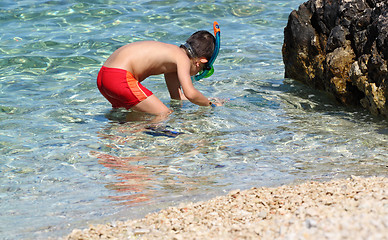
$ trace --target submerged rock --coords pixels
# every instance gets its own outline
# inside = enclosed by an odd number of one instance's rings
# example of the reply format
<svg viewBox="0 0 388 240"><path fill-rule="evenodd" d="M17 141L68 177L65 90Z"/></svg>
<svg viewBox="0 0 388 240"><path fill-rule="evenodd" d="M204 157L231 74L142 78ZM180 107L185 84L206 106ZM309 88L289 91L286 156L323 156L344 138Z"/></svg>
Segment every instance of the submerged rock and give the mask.
<svg viewBox="0 0 388 240"><path fill-rule="evenodd" d="M361 105L369 110L374 114L388 117L388 72L387 68L388 56L388 4L386 0L310 0L299 6L299 10L295 10L289 15L288 23L284 31L283 58L285 66L285 77L301 81L311 86L331 93L341 102L348 105Z"/></svg>

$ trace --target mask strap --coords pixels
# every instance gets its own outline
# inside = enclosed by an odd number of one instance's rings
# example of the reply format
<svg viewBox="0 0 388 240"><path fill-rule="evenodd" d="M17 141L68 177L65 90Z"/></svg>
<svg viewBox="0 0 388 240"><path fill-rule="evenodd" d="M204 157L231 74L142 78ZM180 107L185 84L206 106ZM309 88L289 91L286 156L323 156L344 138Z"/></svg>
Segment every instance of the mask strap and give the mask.
<svg viewBox="0 0 388 240"><path fill-rule="evenodd" d="M189 57L193 59L197 56L196 55L193 50L190 44L186 42L182 45L181 46L185 47L185 48L189 54L191 56Z"/></svg>

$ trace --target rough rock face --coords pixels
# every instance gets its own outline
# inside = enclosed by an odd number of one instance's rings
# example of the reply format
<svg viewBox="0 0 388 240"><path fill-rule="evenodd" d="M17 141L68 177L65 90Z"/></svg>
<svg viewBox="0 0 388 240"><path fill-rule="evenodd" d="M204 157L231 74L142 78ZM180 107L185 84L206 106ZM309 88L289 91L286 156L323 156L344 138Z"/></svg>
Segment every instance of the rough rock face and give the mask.
<svg viewBox="0 0 388 240"><path fill-rule="evenodd" d="M388 57L388 5L387 0L310 0L300 6L298 10L294 10L289 16L288 23L284 31L283 58L285 66L285 77L290 78L304 82L313 87L332 93L340 102L351 105L359 104L368 109L374 114L388 117L388 71L387 67Z"/></svg>

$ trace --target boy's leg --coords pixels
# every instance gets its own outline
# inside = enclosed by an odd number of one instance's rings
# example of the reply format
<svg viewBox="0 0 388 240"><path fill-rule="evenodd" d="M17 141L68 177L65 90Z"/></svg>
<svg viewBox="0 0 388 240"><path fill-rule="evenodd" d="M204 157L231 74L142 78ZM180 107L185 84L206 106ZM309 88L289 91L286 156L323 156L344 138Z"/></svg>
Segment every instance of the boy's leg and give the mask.
<svg viewBox="0 0 388 240"><path fill-rule="evenodd" d="M136 111L150 113L150 114L159 115L167 115L173 112L171 110L160 101L155 95L151 95L146 99L139 103L133 107L131 109Z"/></svg>

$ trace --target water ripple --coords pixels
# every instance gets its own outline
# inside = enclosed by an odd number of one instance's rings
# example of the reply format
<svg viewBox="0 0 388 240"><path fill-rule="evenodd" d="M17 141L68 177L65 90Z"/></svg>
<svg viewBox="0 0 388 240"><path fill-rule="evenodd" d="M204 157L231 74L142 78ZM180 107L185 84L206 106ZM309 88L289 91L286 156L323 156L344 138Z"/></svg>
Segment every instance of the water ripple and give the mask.
<svg viewBox="0 0 388 240"><path fill-rule="evenodd" d="M87 222L142 216L146 213L180 201L200 199L236 188L281 184L304 179L327 179L355 174L362 175L386 174L387 144L387 122L372 116L361 109L344 108L321 92L313 90L290 79L285 79L281 54L283 32L289 13L304 1L299 0L285 1L184 1L170 0L156 1L140 0L130 2L121 0L99 1L16 1L6 0L0 2L0 41L0 173L0 222L0 238L56 238L66 234L73 228L86 226ZM220 23L222 31L221 51L215 65L215 75L194 85L207 96L229 99L225 106L212 109L198 107L190 103L171 100L161 75L143 83L175 112L159 125L151 124L153 117L124 110L112 111L108 102L100 95L96 86L96 76L101 65L112 52L124 44L141 40L157 40L179 45L197 29L211 30L214 19ZM168 131L181 133L168 135Z"/></svg>

